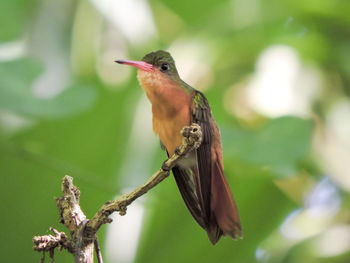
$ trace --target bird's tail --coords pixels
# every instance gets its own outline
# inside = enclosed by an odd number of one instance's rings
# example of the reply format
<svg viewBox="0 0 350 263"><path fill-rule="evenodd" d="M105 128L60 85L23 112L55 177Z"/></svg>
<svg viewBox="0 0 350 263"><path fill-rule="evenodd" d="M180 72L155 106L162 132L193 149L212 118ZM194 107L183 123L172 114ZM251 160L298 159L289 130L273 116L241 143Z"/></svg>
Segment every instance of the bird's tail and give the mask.
<svg viewBox="0 0 350 263"><path fill-rule="evenodd" d="M242 230L239 216L237 208L231 191L224 173L223 168L219 160L217 160L212 164L211 193L211 215L209 225L207 231L210 241L215 245L222 235L228 235L235 239L242 236Z"/></svg>

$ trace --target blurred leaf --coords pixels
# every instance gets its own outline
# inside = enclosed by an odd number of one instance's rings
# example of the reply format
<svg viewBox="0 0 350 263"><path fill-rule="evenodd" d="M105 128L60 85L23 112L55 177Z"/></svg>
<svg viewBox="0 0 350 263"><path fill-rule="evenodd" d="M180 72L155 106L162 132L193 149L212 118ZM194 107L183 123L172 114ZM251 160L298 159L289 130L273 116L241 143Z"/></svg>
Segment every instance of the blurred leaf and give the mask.
<svg viewBox="0 0 350 263"><path fill-rule="evenodd" d="M257 132L249 132L232 127L228 128L223 127L222 131L224 152L225 156L234 157L246 162L271 169L278 175L285 176L297 173L297 168L300 161L308 155L311 143L312 125L310 121L294 117L281 117L270 121Z"/></svg>
<svg viewBox="0 0 350 263"><path fill-rule="evenodd" d="M196 24L200 23L203 19L205 17L212 13L213 9L214 9L227 0L219 0L215 1L209 0L197 0L193 1L181 0L177 1L167 0L162 0L162 2L171 9L178 15L182 18L189 24Z"/></svg>
<svg viewBox="0 0 350 263"><path fill-rule="evenodd" d="M18 0L0 0L0 8L1 12L0 19L0 42L9 41L14 40L24 33L28 24L27 20L32 10L36 5L36 1Z"/></svg>
<svg viewBox="0 0 350 263"><path fill-rule="evenodd" d="M49 234L48 229L51 226L61 230L67 231L58 221L59 215L55 203L54 197L60 195L60 186L61 178L56 172L44 165L39 165L22 152L13 153L8 151L3 145L0 145L0 161L2 181L0 185L1 199L6 201L0 203L0 207L1 211L5 211L6 216L2 216L1 224L5 226L2 231L2 235L7 239L1 243L2 251L5 252L6 261L19 262L39 262L42 254L33 251L31 242L32 236ZM64 251L60 253L55 253L56 261L58 256L61 260L58 262L72 262L73 257ZM22 247L21 253L18 253L18 246Z"/></svg>
<svg viewBox="0 0 350 263"><path fill-rule="evenodd" d="M30 59L22 59L14 61L0 63L0 108L13 111L17 113L35 117L40 117L44 118L53 117L61 117L79 113L89 108L94 102L96 98L96 92L92 83L88 83L78 82L74 83L69 87L58 95L49 99L44 99L35 97L31 90L31 86L33 82L40 74L43 70L42 66L35 61Z"/></svg>
<svg viewBox="0 0 350 263"><path fill-rule="evenodd" d="M326 256L322 256L322 251L319 251L313 242L320 236L317 234L314 238L307 239L292 247L288 252L283 261L288 263L291 262L297 262L320 263L348 263L350 258L350 251L348 250L342 252L342 253ZM330 239L329 241L330 246L333 246ZM346 241L343 243L348 244ZM339 237L334 237L337 238Z"/></svg>

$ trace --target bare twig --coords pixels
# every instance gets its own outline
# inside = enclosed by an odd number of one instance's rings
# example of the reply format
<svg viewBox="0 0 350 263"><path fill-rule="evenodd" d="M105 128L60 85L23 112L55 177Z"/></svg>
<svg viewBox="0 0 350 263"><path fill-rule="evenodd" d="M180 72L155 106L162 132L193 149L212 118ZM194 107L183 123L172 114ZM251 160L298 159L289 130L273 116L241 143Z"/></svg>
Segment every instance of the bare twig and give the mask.
<svg viewBox="0 0 350 263"><path fill-rule="evenodd" d="M59 232L55 229L51 228L55 235L37 236L33 238L34 246L34 250L43 252L48 251L52 253L55 248L61 249L64 248L75 256L75 261L87 263L93 262L93 250L97 232L103 224L113 222L109 217L114 212L118 211L120 215L125 215L127 207L135 200L146 193L162 181L169 175L169 171L188 153L200 146L202 138L201 130L199 124L193 124L189 127L184 127L181 132L183 139L182 143L177 149L174 154L164 162L162 168L152 175L150 179L144 184L127 194L122 195L114 201L106 202L94 216L91 220L87 220L85 215L81 209L79 204L80 198L80 192L78 188L73 185L73 178L68 176L63 177L62 188L63 196L56 200L57 205L60 212L60 221L70 230L71 238L69 239L64 232ZM97 255L100 263L102 261L101 252ZM97 251L100 249L96 247Z"/></svg>
<svg viewBox="0 0 350 263"><path fill-rule="evenodd" d="M94 241L94 243L96 255L98 262L99 263L103 263L102 255L99 244L97 237L96 238Z"/></svg>
<svg viewBox="0 0 350 263"><path fill-rule="evenodd" d="M67 249L70 252L74 251L73 250L71 242L64 232L60 232L55 229L51 227L50 228L51 231L54 232L54 237L53 235L37 236L33 237L34 249L34 250L39 251L48 252L53 249L58 248L60 251L63 248Z"/></svg>

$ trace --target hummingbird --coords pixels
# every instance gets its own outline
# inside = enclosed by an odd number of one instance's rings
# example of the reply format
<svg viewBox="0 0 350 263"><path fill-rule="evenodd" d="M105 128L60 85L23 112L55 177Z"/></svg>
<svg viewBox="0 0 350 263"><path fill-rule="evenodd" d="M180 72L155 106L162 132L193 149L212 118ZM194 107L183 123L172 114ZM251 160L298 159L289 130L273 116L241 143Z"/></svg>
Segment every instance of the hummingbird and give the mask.
<svg viewBox="0 0 350 263"><path fill-rule="evenodd" d="M235 239L242 236L242 230L238 211L227 180L224 173L221 140L220 132L211 111L208 101L203 93L193 88L182 80L179 75L173 58L167 51L159 50L145 55L141 61L125 60L115 60L120 64L128 65L138 68L137 77L152 106L152 122L154 132L159 136L161 144L169 156L175 153L182 141L181 129L194 123L200 125L202 132L202 141L200 147L187 154L172 170L176 182L182 197L189 211L197 222L207 233L210 241L214 246L221 237L228 235Z"/></svg>

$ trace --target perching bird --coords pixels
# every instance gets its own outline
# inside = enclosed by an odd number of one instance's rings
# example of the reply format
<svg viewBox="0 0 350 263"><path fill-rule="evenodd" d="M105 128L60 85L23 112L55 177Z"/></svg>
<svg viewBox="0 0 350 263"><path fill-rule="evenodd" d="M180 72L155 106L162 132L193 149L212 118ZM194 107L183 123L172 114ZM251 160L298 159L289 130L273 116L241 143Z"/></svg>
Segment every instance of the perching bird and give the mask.
<svg viewBox="0 0 350 263"><path fill-rule="evenodd" d="M168 52L161 50L147 54L141 61L117 60L117 63L138 67L138 79L152 105L153 121L153 129L160 139L166 150L168 155L172 155L182 142L181 129L194 123L199 124L202 130L203 138L200 147L189 154L172 169L177 184L183 199L192 215L201 227L206 230L212 244L216 244L222 235L228 235L233 238L242 237L241 224L237 208L224 173L220 133L215 120L212 115L210 106L205 96L199 91L186 84L179 76L173 58Z"/></svg>

